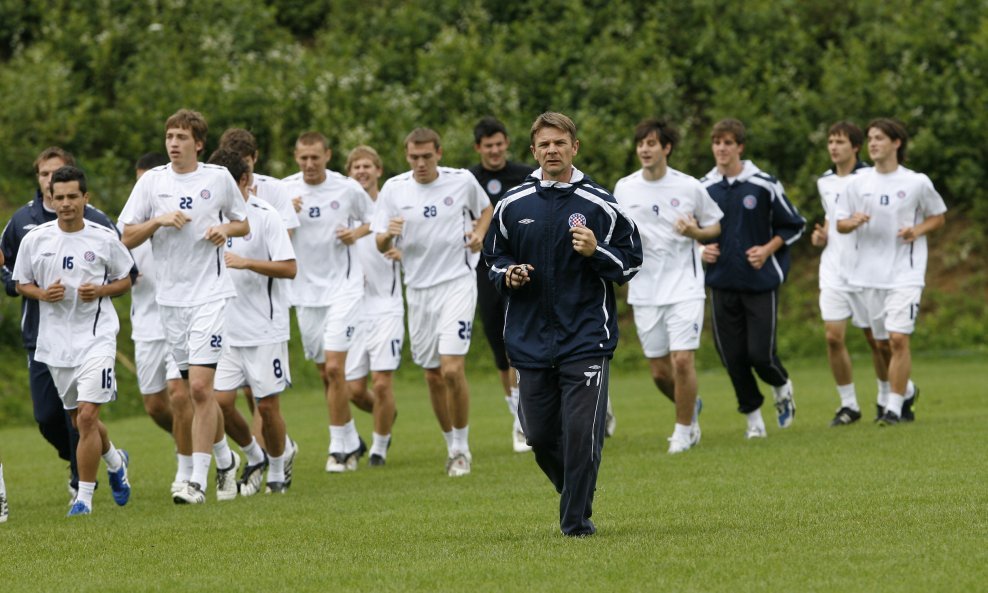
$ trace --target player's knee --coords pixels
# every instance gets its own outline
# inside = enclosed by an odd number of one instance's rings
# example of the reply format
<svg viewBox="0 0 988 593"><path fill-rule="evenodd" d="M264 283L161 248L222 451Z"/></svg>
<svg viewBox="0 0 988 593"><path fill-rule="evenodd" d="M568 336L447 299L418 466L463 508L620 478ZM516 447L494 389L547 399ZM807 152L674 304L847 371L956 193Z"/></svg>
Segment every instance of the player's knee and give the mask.
<svg viewBox="0 0 988 593"><path fill-rule="evenodd" d="M153 418L157 418L169 411L168 403L162 398L160 394L155 394L144 396L143 400L144 408L147 414Z"/></svg>
<svg viewBox="0 0 988 593"><path fill-rule="evenodd" d="M694 367L694 357L692 351L678 351L672 353L671 358L673 372L675 376L680 376L692 372Z"/></svg>
<svg viewBox="0 0 988 593"><path fill-rule="evenodd" d="M268 421L274 417L279 411L278 399L277 396L271 396L256 400L257 409L263 420Z"/></svg>
<svg viewBox="0 0 988 593"><path fill-rule="evenodd" d="M78 408L75 417L76 426L81 433L87 433L95 429L99 418L99 406L95 404L81 403Z"/></svg>
<svg viewBox="0 0 988 593"><path fill-rule="evenodd" d="M908 352L910 343L910 337L908 334L890 333L889 346L890 350L897 353Z"/></svg>

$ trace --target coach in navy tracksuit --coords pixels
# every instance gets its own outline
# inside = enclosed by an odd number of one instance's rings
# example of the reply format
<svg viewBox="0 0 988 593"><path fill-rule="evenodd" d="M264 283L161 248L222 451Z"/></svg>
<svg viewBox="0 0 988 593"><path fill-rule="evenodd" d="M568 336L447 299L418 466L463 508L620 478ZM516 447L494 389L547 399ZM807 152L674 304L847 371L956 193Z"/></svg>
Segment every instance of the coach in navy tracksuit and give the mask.
<svg viewBox="0 0 988 593"><path fill-rule="evenodd" d="M745 138L744 126L739 120L727 119L715 124L711 143L717 166L700 181L724 213L719 241L705 246L703 260L707 263L706 284L711 287L712 324L717 347L735 389L739 411L748 417L747 438L758 438L768 436L759 410L764 400L752 371L772 386L780 427L789 427L795 414L791 381L776 352L777 290L784 280L789 268L789 246L801 236L806 221L788 200L780 183L750 162L741 160Z"/></svg>
<svg viewBox="0 0 988 593"><path fill-rule="evenodd" d="M69 484L73 490L77 489L78 477L76 462L76 451L79 435L63 405L46 364L35 361L34 356L39 323L39 301L25 298L22 302L22 335L24 346L28 353L30 388L35 419L44 438L57 450L60 457L70 462L71 479ZM14 267L22 239L32 229L57 218L55 211L45 204L51 174L63 165L73 165L75 161L71 154L57 147L51 147L44 150L35 161L35 170L40 188L33 199L16 211L4 229L0 243L5 261L2 270L2 279L7 295L14 297L19 296L11 273ZM93 207L86 206L84 218L116 230L113 224L104 213Z"/></svg>
<svg viewBox="0 0 988 593"><path fill-rule="evenodd" d="M643 256L639 234L633 222L618 210L614 197L571 165L579 146L573 121L559 113L543 113L532 125L532 151L541 167L500 200L484 243L484 256L491 269L491 281L508 299L504 334L509 360L518 371L520 395L519 417L538 464L560 494L560 522L562 534L572 536L592 535L596 529L590 518L603 441L609 375L608 368L618 337L613 283L627 283L640 268Z"/></svg>

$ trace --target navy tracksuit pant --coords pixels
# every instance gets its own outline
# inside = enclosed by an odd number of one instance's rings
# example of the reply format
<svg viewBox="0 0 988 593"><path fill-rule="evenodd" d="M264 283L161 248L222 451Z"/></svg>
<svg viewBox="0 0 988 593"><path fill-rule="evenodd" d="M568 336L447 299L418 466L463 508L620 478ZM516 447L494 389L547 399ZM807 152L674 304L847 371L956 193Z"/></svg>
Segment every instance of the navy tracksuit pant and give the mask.
<svg viewBox="0 0 988 593"><path fill-rule="evenodd" d="M590 518L605 432L605 422L609 375L609 360L600 358L565 363L555 368L533 369L519 369L519 417L528 442L532 446L536 461L560 494L560 524L563 535L593 535L595 528Z"/></svg>
<svg viewBox="0 0 988 593"><path fill-rule="evenodd" d="M713 330L717 349L727 370L736 394L739 412L746 414L759 409L764 401L752 370L766 383L778 387L785 385L789 375L776 354L777 289L768 292L750 293L729 290L713 289L711 295Z"/></svg>
<svg viewBox="0 0 988 593"><path fill-rule="evenodd" d="M34 359L35 350L28 350L30 385L34 416L42 435L56 450L62 459L70 462L71 484L73 488L78 488L78 473L76 461L76 451L79 439L79 432L72 426L71 417L64 407L47 365Z"/></svg>

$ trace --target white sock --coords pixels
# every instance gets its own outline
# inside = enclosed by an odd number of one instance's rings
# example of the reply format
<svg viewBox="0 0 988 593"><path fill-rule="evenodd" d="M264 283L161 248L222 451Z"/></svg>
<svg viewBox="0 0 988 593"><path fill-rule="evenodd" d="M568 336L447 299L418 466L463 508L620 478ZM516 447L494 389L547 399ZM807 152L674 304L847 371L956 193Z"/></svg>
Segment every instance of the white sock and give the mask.
<svg viewBox="0 0 988 593"><path fill-rule="evenodd" d="M676 423L674 428L673 439L684 441L689 441L691 433L691 425L684 425Z"/></svg>
<svg viewBox="0 0 988 593"><path fill-rule="evenodd" d="M746 418L749 428L760 428L761 430L765 430L765 426L764 422L760 408L746 414Z"/></svg>
<svg viewBox="0 0 988 593"><path fill-rule="evenodd" d="M442 433L447 445L447 450L450 457L454 456L453 455L453 430L446 432Z"/></svg>
<svg viewBox="0 0 988 593"><path fill-rule="evenodd" d="M354 419L352 419L344 425L345 433L345 452L351 452L357 450L360 446L360 438L356 428Z"/></svg>
<svg viewBox="0 0 988 593"><path fill-rule="evenodd" d="M108 450L102 456L103 459L107 466L109 471L114 472L118 471L122 465L122 457L111 441Z"/></svg>
<svg viewBox="0 0 988 593"><path fill-rule="evenodd" d="M849 408L855 411L860 411L856 396L855 384L851 383L846 385L838 385L837 390L839 394L841 402L841 406Z"/></svg>
<svg viewBox="0 0 988 593"><path fill-rule="evenodd" d="M267 473L267 483L285 481L284 468L287 453L277 457L269 457L269 465Z"/></svg>
<svg viewBox="0 0 988 593"><path fill-rule="evenodd" d="M251 442L247 447L242 447L242 450L247 457L248 465L256 465L262 463L264 459L264 454L255 437L252 436Z"/></svg>
<svg viewBox="0 0 988 593"><path fill-rule="evenodd" d="M908 380L905 396L906 399L911 399L915 394L915 386L912 380Z"/></svg>
<svg viewBox="0 0 988 593"><path fill-rule="evenodd" d="M469 425L462 428L453 428L452 433L452 448L454 452L469 454L469 445L468 441Z"/></svg>
<svg viewBox="0 0 988 593"><path fill-rule="evenodd" d="M84 482L80 480L78 483L77 501L83 502L91 508L94 491L96 486L96 482Z"/></svg>
<svg viewBox="0 0 988 593"><path fill-rule="evenodd" d="M781 386L771 386L773 393L775 401L777 402L787 397L791 397L792 391L792 384L790 380L787 380L786 383Z"/></svg>
<svg viewBox="0 0 988 593"><path fill-rule="evenodd" d="M900 417L903 403L905 401L905 397L899 394L891 393L889 396L887 405L886 410L894 413Z"/></svg>
<svg viewBox="0 0 988 593"><path fill-rule="evenodd" d="M290 452L292 448L292 442L286 430L285 442L285 446L284 444L285 450L286 452Z"/></svg>
<svg viewBox="0 0 988 593"><path fill-rule="evenodd" d="M192 470L189 481L198 484L203 492L206 492L208 484L208 475L212 457L209 453L193 452L192 457Z"/></svg>
<svg viewBox="0 0 988 593"><path fill-rule="evenodd" d="M373 434L373 442L369 453L373 455L378 455L383 458L386 458L389 442L390 444L391 435L381 435L375 432Z"/></svg>
<svg viewBox="0 0 988 593"><path fill-rule="evenodd" d="M877 380L878 386L877 404L883 408L887 406L888 398L891 391L890 383L886 381Z"/></svg>
<svg viewBox="0 0 988 593"><path fill-rule="evenodd" d="M4 493L6 492L5 485L3 477L3 466L4 465L0 464L0 493Z"/></svg>
<svg viewBox="0 0 988 593"><path fill-rule="evenodd" d="M178 465L176 475L176 481L190 481L193 470L193 459L192 455L186 455L178 454Z"/></svg>
<svg viewBox="0 0 988 593"><path fill-rule="evenodd" d="M233 453L228 444L226 437L224 437L213 445L213 455L216 460L217 468L226 470L234 465ZM192 455L195 456L196 452Z"/></svg>
<svg viewBox="0 0 988 593"><path fill-rule="evenodd" d="M344 453L348 452L346 445L346 425L336 426L330 425L329 428L330 436L329 453Z"/></svg>

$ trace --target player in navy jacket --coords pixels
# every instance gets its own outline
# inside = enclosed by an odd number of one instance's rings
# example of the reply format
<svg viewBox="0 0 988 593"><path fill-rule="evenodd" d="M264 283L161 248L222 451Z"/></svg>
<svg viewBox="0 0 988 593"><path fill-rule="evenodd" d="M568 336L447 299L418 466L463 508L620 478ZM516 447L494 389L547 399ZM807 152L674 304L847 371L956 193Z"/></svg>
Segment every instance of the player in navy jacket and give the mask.
<svg viewBox="0 0 988 593"><path fill-rule="evenodd" d="M725 119L715 125L712 134L712 149L717 165L700 181L723 212L719 243L710 243L704 248L703 260L707 263L706 284L711 287L712 324L717 347L735 390L740 412L748 417L747 439L768 436L760 410L764 400L752 371L772 387L780 427L787 428L795 415L791 381L776 352L775 344L778 288L785 279L789 265L789 246L801 236L806 222L786 196L780 183L748 161L742 161L745 131L743 124L736 119Z"/></svg>
<svg viewBox="0 0 988 593"><path fill-rule="evenodd" d="M492 282L508 299L504 333L507 352L512 366L518 369L520 394L519 417L537 462L560 494L560 521L563 534L577 536L594 534L591 506L603 442L609 362L617 343L616 305L613 284L628 282L640 268L643 256L639 234L632 220L621 212L612 196L571 164L579 146L574 123L566 115L545 112L532 125L532 151L541 166L522 185L508 192L499 202L485 240L484 253Z"/></svg>

